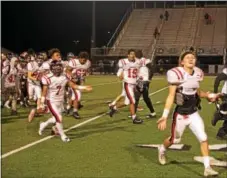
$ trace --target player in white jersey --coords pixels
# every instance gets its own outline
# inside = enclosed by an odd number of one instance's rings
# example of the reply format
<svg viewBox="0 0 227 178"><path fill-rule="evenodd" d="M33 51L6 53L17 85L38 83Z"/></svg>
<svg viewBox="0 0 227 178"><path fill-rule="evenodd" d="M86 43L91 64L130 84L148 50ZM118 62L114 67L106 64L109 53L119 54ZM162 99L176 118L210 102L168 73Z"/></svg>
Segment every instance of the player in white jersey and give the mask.
<svg viewBox="0 0 227 178"><path fill-rule="evenodd" d="M134 92L138 75L139 68L140 68L142 64L140 60L135 57L135 51L132 49L131 48L128 52L128 58L122 59L118 62L119 69L117 74L119 77L123 82L123 90L122 95L126 94L125 95L125 99L124 104L125 105L130 105L130 112L134 124L141 124L143 121L137 118L135 110L135 101ZM110 105L110 107L111 111L109 113L111 117L116 110L116 108L119 108L123 106L123 105L117 105L119 106L114 105Z"/></svg>
<svg viewBox="0 0 227 178"><path fill-rule="evenodd" d="M5 53L1 53L1 94L2 92L1 97L2 95L1 99L2 105L4 104L5 107L10 108L9 103L8 99L6 102L5 92L6 92L4 85L5 78L9 70L10 66L10 62Z"/></svg>
<svg viewBox="0 0 227 178"><path fill-rule="evenodd" d="M33 56L31 56L31 60L30 61L27 65L28 75L28 92L30 102L33 99L35 102L37 99L37 109L41 108L40 107L41 91L41 85L40 81L41 79L41 68L40 63L37 62Z"/></svg>
<svg viewBox="0 0 227 178"><path fill-rule="evenodd" d="M12 57L10 63L10 65L6 74L6 76L4 82L4 87L6 91L6 98L9 99L9 103L11 100L12 104L12 115L16 115L17 113L17 104L18 86L18 82L16 80L17 72L18 72L16 67L18 62L18 58L14 57Z"/></svg>
<svg viewBox="0 0 227 178"><path fill-rule="evenodd" d="M159 130L165 130L168 116L171 108L174 102L176 103L176 107L174 111L172 125L171 134L158 149L159 154L158 155L159 161L162 165L166 164L165 151L169 147L174 143L179 143L186 127L189 126L190 129L194 134L200 143L201 151L204 161L204 165L205 169L204 172L204 176L215 175L219 174L210 167L208 143L203 121L198 112L198 110L200 107L200 98L206 98L213 103L221 95L210 93L204 92L200 90L200 83L203 79L203 73L201 69L195 67L196 61L196 55L194 49L183 51L179 59L179 63L180 67L173 68L167 72L167 80L169 84L169 92L168 96L166 100L165 106L162 117L157 121Z"/></svg>
<svg viewBox="0 0 227 178"><path fill-rule="evenodd" d="M42 135L43 130L50 124L55 124L56 122L56 127L61 137L62 141L66 142L70 141L68 137L65 134L63 130L62 121L62 114L64 99L64 94L66 85L68 85L75 90L85 90L90 91L93 89L89 86L79 86L74 84L70 81L67 78L63 73L63 66L61 62L59 61L52 61L50 65L51 73L45 76L43 76L42 81L43 86L41 103L43 107L46 99L48 108L52 114L52 117L45 122L41 122L39 130L39 134Z"/></svg>
<svg viewBox="0 0 227 178"><path fill-rule="evenodd" d="M87 76L89 68L90 68L91 64L90 59L89 61L89 56L87 52L80 52L78 56L78 59L74 58L72 58L69 62L69 67L73 68L72 75L72 80L78 85L83 85L85 81L85 77ZM70 99L67 108L67 112L69 113L71 106L71 102L72 100L74 108L73 113L74 118L79 119L80 117L78 113L78 109L82 107L81 102L80 104L81 98L81 92L80 90L76 90L75 93L71 88L72 92L71 100L70 102Z"/></svg>

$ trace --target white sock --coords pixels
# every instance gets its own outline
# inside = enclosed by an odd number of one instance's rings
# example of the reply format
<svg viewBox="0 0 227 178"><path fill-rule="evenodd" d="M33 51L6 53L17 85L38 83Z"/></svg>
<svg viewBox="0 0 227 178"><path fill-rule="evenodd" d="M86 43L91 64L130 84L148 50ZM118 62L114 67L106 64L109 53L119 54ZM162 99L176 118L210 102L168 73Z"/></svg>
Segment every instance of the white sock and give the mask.
<svg viewBox="0 0 227 178"><path fill-rule="evenodd" d="M160 146L160 152L164 153L166 150L166 149L163 144Z"/></svg>
<svg viewBox="0 0 227 178"><path fill-rule="evenodd" d="M73 111L73 112L77 112L78 110L74 108Z"/></svg>
<svg viewBox="0 0 227 178"><path fill-rule="evenodd" d="M210 160L209 156L203 156L204 164L205 169L206 168L210 167Z"/></svg>
<svg viewBox="0 0 227 178"><path fill-rule="evenodd" d="M135 114L133 115L132 116L133 121L136 117L136 114Z"/></svg>
<svg viewBox="0 0 227 178"><path fill-rule="evenodd" d="M65 132L64 134L62 123L57 122L56 124L56 128L57 128L59 133L61 137L66 137Z"/></svg>
<svg viewBox="0 0 227 178"><path fill-rule="evenodd" d="M71 107L70 105L67 105L66 109L67 108L68 111Z"/></svg>

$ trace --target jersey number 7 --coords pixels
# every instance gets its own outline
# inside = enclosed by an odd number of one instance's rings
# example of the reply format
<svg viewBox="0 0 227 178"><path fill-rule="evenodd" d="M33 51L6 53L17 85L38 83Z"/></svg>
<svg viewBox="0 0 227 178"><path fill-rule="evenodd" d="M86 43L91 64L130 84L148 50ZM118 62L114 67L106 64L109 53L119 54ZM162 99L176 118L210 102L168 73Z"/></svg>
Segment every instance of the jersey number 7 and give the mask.
<svg viewBox="0 0 227 178"><path fill-rule="evenodd" d="M57 91L56 95L59 95L61 88L62 88L60 84L59 86L57 86L58 91Z"/></svg>

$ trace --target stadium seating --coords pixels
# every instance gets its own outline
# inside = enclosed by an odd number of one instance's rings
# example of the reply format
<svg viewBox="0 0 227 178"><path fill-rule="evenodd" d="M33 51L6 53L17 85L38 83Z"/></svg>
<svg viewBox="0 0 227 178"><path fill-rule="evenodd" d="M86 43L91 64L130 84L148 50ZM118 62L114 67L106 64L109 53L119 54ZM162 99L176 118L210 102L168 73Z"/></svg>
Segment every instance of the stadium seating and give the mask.
<svg viewBox="0 0 227 178"><path fill-rule="evenodd" d="M126 54L127 49L132 48L138 49L142 49L145 53L145 55L151 56L152 51L151 48L153 49L152 44L155 44L155 48L162 49L163 54L168 53L172 49L176 49L176 53L180 51L184 47L192 45L202 49L205 53L210 54L215 53L213 54L223 55L223 48L227 46L227 8L214 7L216 8L184 8L166 9L169 13L169 17L168 21L160 21L160 14L164 14L164 9L134 9L132 13L117 39L114 45L114 50L110 50L110 54L115 55L119 55ZM204 17L206 12L211 16L212 20L212 24L206 24ZM156 27L158 27L160 31L160 37L155 41L153 34Z"/></svg>

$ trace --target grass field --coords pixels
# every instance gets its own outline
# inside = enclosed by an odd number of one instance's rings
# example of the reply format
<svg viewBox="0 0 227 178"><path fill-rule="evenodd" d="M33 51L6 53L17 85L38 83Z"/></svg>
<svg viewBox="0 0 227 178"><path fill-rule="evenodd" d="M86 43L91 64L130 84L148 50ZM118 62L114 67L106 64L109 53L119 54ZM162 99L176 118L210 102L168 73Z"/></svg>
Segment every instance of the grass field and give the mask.
<svg viewBox="0 0 227 178"><path fill-rule="evenodd" d="M150 120L145 118L148 111L142 100L139 104L144 107L144 111L138 113L139 117L144 119L144 124L140 125L134 125L128 117L129 112L127 108L121 109L112 119L107 115L102 116L77 128L69 130L67 134L72 140L68 143L64 143L57 137L52 138L16 153L2 159L2 178L47 178L100 177L178 177L203 177L203 164L193 161L193 157L200 155L199 143L189 129L186 129L182 139L183 144L191 145L191 149L186 151L167 151L167 158L168 164L164 166L159 165L157 157L157 149L135 147L138 144L159 144L170 134L171 120L168 121L168 128L164 132L158 131L156 122L158 118L162 113L163 106L167 95L167 89L155 93L151 96L156 112L158 115L157 119ZM83 119L77 121L72 117L64 116L64 127L65 129L105 113L108 109L106 101L111 100L121 93L121 88L122 84L117 80L115 76L90 76L87 80L87 84L94 85L92 93L83 93L84 108L79 112ZM14 150L50 135L50 129L45 131L43 136L39 136L37 133L40 121L46 120L49 116L38 117L31 123L27 123L27 117L29 110L20 108L18 116L11 117L10 112L5 109L2 110L2 155L10 151ZM215 107L205 100L201 103L203 108L200 113L204 120L210 144L226 143L224 141L220 141L215 138L218 129L221 123L214 127L210 124ZM154 78L150 86L150 94L167 86L166 80L164 78ZM202 84L201 89L212 91L214 79L211 77L207 77ZM224 152L219 152L211 151L211 156L220 159L225 159ZM226 168L213 167L220 173L220 177L227 178Z"/></svg>

